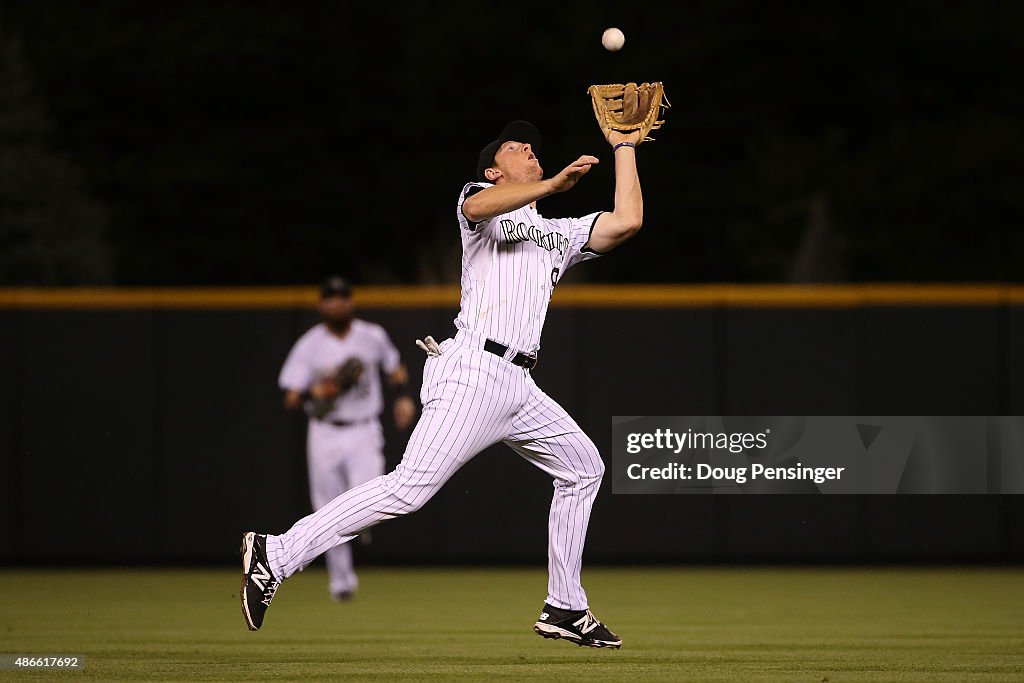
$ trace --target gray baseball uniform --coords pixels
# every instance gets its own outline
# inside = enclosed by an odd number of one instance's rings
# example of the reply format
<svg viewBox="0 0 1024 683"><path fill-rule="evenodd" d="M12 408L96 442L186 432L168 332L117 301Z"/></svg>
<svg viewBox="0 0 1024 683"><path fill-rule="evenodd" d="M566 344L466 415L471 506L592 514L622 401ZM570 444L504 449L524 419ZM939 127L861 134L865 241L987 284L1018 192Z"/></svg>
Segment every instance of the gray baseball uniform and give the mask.
<svg viewBox="0 0 1024 683"><path fill-rule="evenodd" d="M554 478L554 494L549 517L549 581L547 603L560 609L579 610L589 606L580 581L581 559L591 508L605 469L597 448L562 407L536 385L523 359L537 352L552 290L569 267L599 255L584 248L599 212L581 218L547 219L528 206L472 225L461 212L464 199L490 184L468 183L458 197L458 211L463 247L462 298L455 336L440 343L441 354L426 359L421 395L423 411L399 467L338 497L279 536L267 535L267 556L276 577L287 578L327 550L348 541L374 524L420 509L459 468L486 447L501 441Z"/></svg>

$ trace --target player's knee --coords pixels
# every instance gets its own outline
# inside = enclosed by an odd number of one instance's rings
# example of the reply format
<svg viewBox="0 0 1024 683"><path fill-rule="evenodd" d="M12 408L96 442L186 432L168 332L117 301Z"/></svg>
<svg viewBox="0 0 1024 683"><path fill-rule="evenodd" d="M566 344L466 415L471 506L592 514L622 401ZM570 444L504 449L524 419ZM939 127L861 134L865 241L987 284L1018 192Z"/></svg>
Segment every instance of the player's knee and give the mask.
<svg viewBox="0 0 1024 683"><path fill-rule="evenodd" d="M426 501L427 497L422 495L423 492L417 488L409 486L399 486L391 490L390 494L394 502L393 508L396 514L403 515L415 512L422 508Z"/></svg>
<svg viewBox="0 0 1024 683"><path fill-rule="evenodd" d="M427 495L423 487L413 484L402 469L398 468L385 477L385 485L393 501L393 509L395 513L400 515L415 512L421 508L431 496Z"/></svg>
<svg viewBox="0 0 1024 683"><path fill-rule="evenodd" d="M426 501L418 498L410 492L404 493L400 491L395 495L396 501L399 505L398 514L410 514L415 512L422 508Z"/></svg>
<svg viewBox="0 0 1024 683"><path fill-rule="evenodd" d="M586 461L593 464L592 465L593 470L598 473L599 476L604 473L605 466L599 450L594 442L588 438L586 444L587 446L585 454Z"/></svg>
<svg viewBox="0 0 1024 683"><path fill-rule="evenodd" d="M599 451L592 441L588 440L587 447L582 455L581 461L587 465L579 471L580 480L579 484L583 486L591 486L600 485L605 471L605 466Z"/></svg>
<svg viewBox="0 0 1024 683"><path fill-rule="evenodd" d="M595 455L592 466L588 471L584 477L584 484L589 485L600 485L605 472L605 466L599 455Z"/></svg>

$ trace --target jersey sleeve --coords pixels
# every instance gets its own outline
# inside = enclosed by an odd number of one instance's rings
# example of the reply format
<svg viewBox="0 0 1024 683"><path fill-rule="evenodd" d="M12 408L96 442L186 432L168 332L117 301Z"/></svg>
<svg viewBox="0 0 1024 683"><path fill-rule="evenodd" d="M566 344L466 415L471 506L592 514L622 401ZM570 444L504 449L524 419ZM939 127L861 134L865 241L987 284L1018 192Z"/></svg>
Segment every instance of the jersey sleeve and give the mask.
<svg viewBox="0 0 1024 683"><path fill-rule="evenodd" d="M390 374L396 370L401 362L401 357L399 352L394 345L386 331L381 327L377 327L377 334L380 353L380 363L381 367L386 374Z"/></svg>
<svg viewBox="0 0 1024 683"><path fill-rule="evenodd" d="M464 186L458 200L457 212L459 223L462 229L472 233L478 231L481 226L485 226L488 221L473 222L468 220L463 212L463 205L466 200L474 194L482 190L494 186L490 183L480 182L470 182Z"/></svg>
<svg viewBox="0 0 1024 683"><path fill-rule="evenodd" d="M281 390L302 392L309 388L315 381L315 370L311 360L308 345L304 336L293 347L285 361L280 373L278 381Z"/></svg>
<svg viewBox="0 0 1024 683"><path fill-rule="evenodd" d="M586 246L590 238L593 228L603 210L577 218L560 219L567 224L567 235L569 243L564 262L563 273L576 264L599 257L605 254L593 250Z"/></svg>

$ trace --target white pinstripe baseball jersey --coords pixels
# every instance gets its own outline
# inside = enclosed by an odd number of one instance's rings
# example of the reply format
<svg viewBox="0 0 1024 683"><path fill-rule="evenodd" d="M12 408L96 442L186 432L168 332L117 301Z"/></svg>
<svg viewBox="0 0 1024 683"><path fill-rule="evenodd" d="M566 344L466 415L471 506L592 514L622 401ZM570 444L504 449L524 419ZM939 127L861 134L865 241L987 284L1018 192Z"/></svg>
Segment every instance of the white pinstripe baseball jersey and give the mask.
<svg viewBox="0 0 1024 683"><path fill-rule="evenodd" d="M306 391L317 381L331 375L348 359L355 357L363 361L365 369L356 385L348 392L338 397L331 412L325 418L332 420L356 421L379 416L384 406L380 374L381 368L386 373L392 373L400 363L400 355L381 326L359 319L353 319L349 332L342 339L332 333L323 322L309 330L295 343L281 370L279 384L283 390Z"/></svg>
<svg viewBox="0 0 1024 683"><path fill-rule="evenodd" d="M283 535L266 537L267 558L275 577L286 578L308 566L315 558L382 521L414 512L427 502L459 468L491 444L503 442L555 480L549 517L548 588L546 604L564 610L586 610L589 603L579 578L590 513L605 470L599 449L560 405L537 386L528 370L484 349L487 337L521 352L536 353L552 290L570 266L600 255L584 248L600 211L580 218L547 219L528 206L473 225L461 212L464 199L491 184L468 183L457 200L463 247L462 302L456 325L460 332L439 344L440 353L427 356L420 396L424 408L399 465L391 472L346 492L295 524Z"/></svg>
<svg viewBox="0 0 1024 683"><path fill-rule="evenodd" d="M458 329L498 341L516 350L532 354L539 350L542 329L554 287L569 268L578 263L601 255L585 248L600 211L578 218L548 219L528 206L473 224L465 216L461 208L468 197L492 184L473 181L465 185L459 197L457 208L463 246L463 262L461 280L462 297L460 312L454 323Z"/></svg>

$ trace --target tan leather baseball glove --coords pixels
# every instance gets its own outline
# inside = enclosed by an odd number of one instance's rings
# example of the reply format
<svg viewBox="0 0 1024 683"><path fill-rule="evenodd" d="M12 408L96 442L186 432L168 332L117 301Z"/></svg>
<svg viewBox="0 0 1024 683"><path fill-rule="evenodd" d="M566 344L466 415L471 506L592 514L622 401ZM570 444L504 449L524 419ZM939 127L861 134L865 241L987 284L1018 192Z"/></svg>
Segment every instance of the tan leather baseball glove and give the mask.
<svg viewBox="0 0 1024 683"><path fill-rule="evenodd" d="M631 82L624 84L591 85L589 89L596 120L607 140L611 130L623 133L640 132L640 142L654 140L648 135L651 130L658 130L665 121L659 118L670 105L661 82L635 84Z"/></svg>

